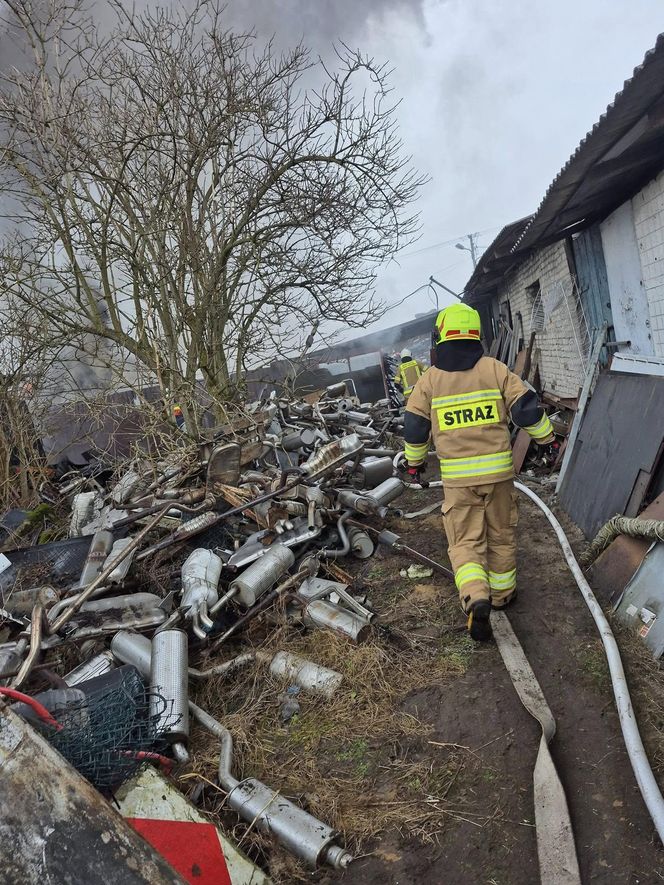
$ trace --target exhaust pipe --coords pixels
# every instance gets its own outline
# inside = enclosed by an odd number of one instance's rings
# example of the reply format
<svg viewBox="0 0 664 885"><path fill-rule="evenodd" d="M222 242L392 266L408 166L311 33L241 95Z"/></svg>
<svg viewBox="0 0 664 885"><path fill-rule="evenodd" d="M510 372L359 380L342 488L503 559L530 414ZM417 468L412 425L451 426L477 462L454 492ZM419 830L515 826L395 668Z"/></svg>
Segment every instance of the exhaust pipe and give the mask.
<svg viewBox="0 0 664 885"><path fill-rule="evenodd" d="M241 605L246 608L252 607L261 596L274 586L277 581L291 568L295 561L295 556L291 549L280 544L274 544L265 554L255 561L230 584L229 595L237 596Z"/></svg>
<svg viewBox="0 0 664 885"><path fill-rule="evenodd" d="M188 644L187 635L183 630L169 629L158 633L153 637L151 646L150 687L152 695L150 699L150 714L154 717L157 729L172 744L186 745L189 735L188 676ZM166 708L162 703L162 696L166 701ZM182 759L182 749L177 753Z"/></svg>
<svg viewBox="0 0 664 885"><path fill-rule="evenodd" d="M181 570L182 588L182 607L185 611L186 620L192 621L195 634L202 639L207 639L207 633L212 629L214 621L207 614L209 608L214 606L218 600L217 589L221 573L222 565L221 558L208 549L198 548L192 552L183 565Z"/></svg>
<svg viewBox="0 0 664 885"><path fill-rule="evenodd" d="M312 867L325 863L340 871L345 870L353 860L351 853L336 844L337 832L283 797L276 791L254 778L247 778L240 782L232 774L233 739L231 733L220 723L192 702L190 708L193 716L208 730L221 740L218 776L219 784L228 793L227 804L244 819L256 825L262 832L274 835L281 844Z"/></svg>
<svg viewBox="0 0 664 885"><path fill-rule="evenodd" d="M287 679L309 693L331 699L341 684L343 679L340 673L315 663L292 653L281 651L274 656L271 662L269 670L273 676Z"/></svg>
<svg viewBox="0 0 664 885"><path fill-rule="evenodd" d="M325 600L319 599L304 604L302 615L302 620L308 626L331 630L339 635L349 638L354 642L359 644L367 638L370 631L370 624L363 618L356 614Z"/></svg>
<svg viewBox="0 0 664 885"><path fill-rule="evenodd" d="M371 557L375 549L373 542L367 532L355 526L351 526L348 530L348 535L350 542L351 551L356 558L363 560Z"/></svg>

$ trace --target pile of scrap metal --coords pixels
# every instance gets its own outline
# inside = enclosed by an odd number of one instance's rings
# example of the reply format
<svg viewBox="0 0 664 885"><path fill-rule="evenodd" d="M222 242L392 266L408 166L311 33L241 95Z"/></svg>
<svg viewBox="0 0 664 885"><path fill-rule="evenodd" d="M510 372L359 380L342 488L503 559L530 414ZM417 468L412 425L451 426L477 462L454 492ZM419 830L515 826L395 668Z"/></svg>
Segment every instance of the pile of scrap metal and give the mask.
<svg viewBox="0 0 664 885"><path fill-rule="evenodd" d="M109 795L140 766L154 761L166 770L187 762L190 717L220 738L219 784L227 793L227 805L245 820L271 833L306 862L344 868L353 857L336 843L337 833L254 778L236 779L232 772L232 737L225 726L189 700L188 683L260 663L305 691L331 697L341 682L340 674L289 653L266 654L247 648L226 653L231 636L240 640L246 624L275 606L302 629L330 630L358 643L370 632L373 613L366 597L353 592L348 576L334 563L344 557L367 558L373 554L376 529L361 522L382 520L405 487L394 473L391 434L399 434L402 419L387 401L364 406L340 384L329 388L317 402L282 401L272 395L267 403L250 405L243 434L224 432L200 446L196 463L135 463L106 487L90 475L68 476L54 493L71 509L69 539L4 552L0 565L1 614L0 691L97 787ZM206 670L191 666L190 655L206 661ZM395 546L395 536L385 531L386 543Z"/></svg>

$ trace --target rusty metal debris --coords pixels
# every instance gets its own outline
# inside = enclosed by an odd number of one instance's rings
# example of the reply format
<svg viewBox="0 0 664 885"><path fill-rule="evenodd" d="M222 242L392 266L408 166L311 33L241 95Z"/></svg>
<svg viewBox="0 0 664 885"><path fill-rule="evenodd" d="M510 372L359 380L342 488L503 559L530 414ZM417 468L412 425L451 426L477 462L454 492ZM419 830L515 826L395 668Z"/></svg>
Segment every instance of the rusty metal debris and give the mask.
<svg viewBox="0 0 664 885"><path fill-rule="evenodd" d="M58 669L52 662L61 649L77 650L78 665L68 656L68 672L50 674L60 688L40 693L46 706L56 694L61 704L48 712L57 720L66 692L86 692L86 686L123 668L137 674L151 702L146 721L161 743L151 748L142 742L134 762L169 756L175 765L189 760L189 714L222 739L219 785L228 792L227 804L245 819L270 832L305 862L344 868L353 858L337 844L337 833L253 778L235 779L230 772L232 739L225 727L189 701L189 682L224 675L247 665L265 664L271 674L306 692L329 698L340 688L341 674L285 651L269 654L241 648L252 622L270 613L300 629L327 630L359 643L371 632L374 615L371 605L337 563L346 558L368 559L379 543L416 556L382 526L405 487L393 468L402 420L388 401L362 405L343 383L331 386L314 403L276 397L247 406L247 418L199 443L196 457L180 463L171 456L162 463L135 460L104 487L97 478L73 472L48 488L49 503L65 513L69 539L29 549L3 550L10 564L1 583L0 685L35 694L43 687L40 666ZM124 746L99 748L107 754L131 752ZM41 721L40 730L48 739L50 727Z"/></svg>

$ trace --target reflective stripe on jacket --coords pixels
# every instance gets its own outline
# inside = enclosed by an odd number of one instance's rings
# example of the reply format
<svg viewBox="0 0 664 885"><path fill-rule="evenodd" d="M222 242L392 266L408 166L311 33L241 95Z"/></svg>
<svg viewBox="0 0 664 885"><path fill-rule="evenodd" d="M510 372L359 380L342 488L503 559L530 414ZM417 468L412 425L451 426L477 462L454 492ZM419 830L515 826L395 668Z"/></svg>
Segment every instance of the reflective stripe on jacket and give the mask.
<svg viewBox="0 0 664 885"><path fill-rule="evenodd" d="M406 459L411 463L417 463L426 457L430 441L423 441L428 431L432 437L440 462L442 478L446 486L457 487L499 482L513 478L514 474L508 422L510 410L519 411L520 405L532 398L532 405L525 412L533 423L524 428L537 442L547 442L552 436L552 428L549 420L526 385L502 363L490 357L481 357L473 367L463 371L451 372L432 367L418 382L408 400L406 412L420 418L412 420L424 431L417 434L408 432L409 420L406 421Z"/></svg>

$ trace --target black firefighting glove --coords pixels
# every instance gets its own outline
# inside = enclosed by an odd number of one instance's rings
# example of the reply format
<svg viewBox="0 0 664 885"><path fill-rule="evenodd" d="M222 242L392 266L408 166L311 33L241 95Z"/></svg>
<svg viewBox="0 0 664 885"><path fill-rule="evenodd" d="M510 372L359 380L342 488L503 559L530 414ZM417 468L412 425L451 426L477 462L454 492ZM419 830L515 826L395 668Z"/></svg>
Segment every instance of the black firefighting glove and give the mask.
<svg viewBox="0 0 664 885"><path fill-rule="evenodd" d="M546 463L551 465L555 464L560 452L560 443L556 439L544 446L542 454Z"/></svg>
<svg viewBox="0 0 664 885"><path fill-rule="evenodd" d="M428 482L424 481L422 477L426 469L426 465L423 463L416 465L408 465L406 468L406 474L410 483L414 484L418 484L424 487L428 487Z"/></svg>

